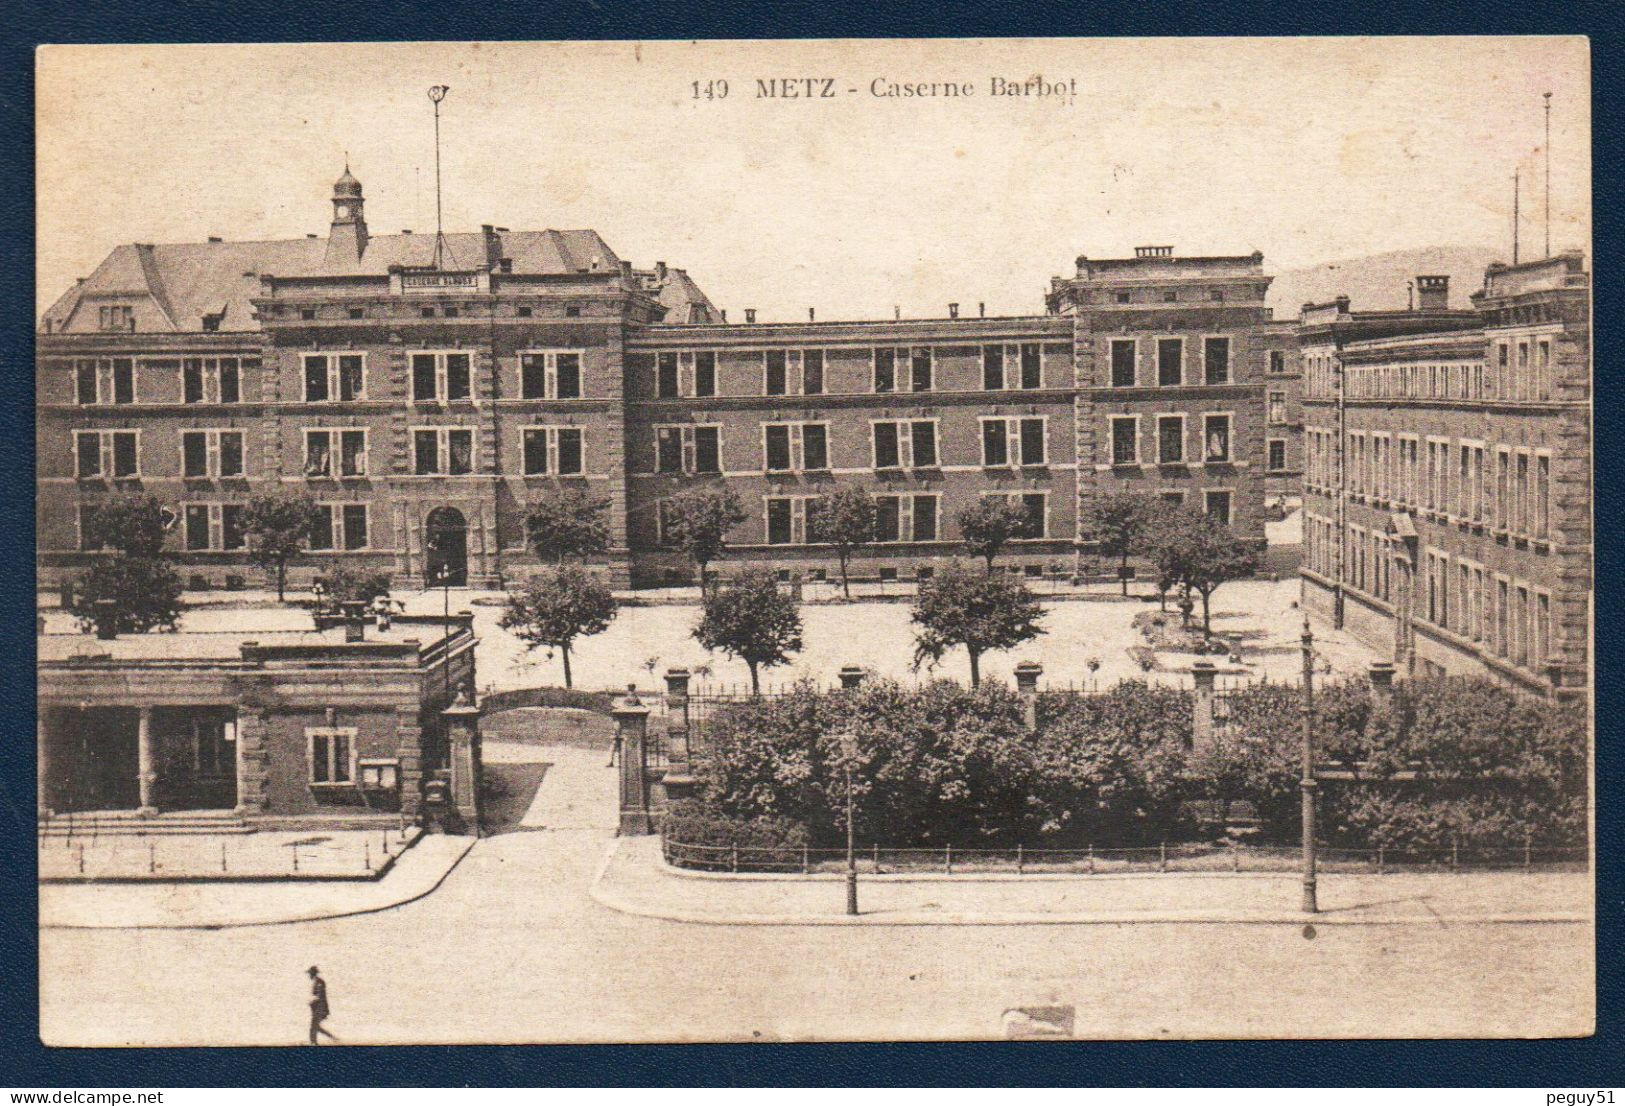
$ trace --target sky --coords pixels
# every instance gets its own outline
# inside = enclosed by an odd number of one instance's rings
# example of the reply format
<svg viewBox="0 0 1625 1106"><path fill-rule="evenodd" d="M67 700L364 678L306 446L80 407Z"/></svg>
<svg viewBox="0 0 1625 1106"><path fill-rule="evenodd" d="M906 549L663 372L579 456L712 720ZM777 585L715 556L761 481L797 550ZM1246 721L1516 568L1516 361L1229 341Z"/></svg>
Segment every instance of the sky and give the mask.
<svg viewBox="0 0 1625 1106"><path fill-rule="evenodd" d="M366 218L373 233L435 230L432 84L451 86L441 109L443 205L446 230L592 228L641 269L660 261L685 268L732 318L756 307L761 321L819 318L942 317L949 301L993 314L1040 314L1049 277L1071 271L1076 256L1125 257L1139 244L1174 245L1179 255L1265 253L1268 272L1393 250L1445 245L1511 248L1513 169L1521 170L1524 255L1544 247L1543 92L1552 92L1551 216L1553 249L1590 248L1590 56L1585 39L1571 38L1023 40L127 46L43 47L37 56L37 309L44 309L120 243L289 238L328 231L331 187L347 161L366 189ZM883 97L871 89L932 82L970 85L968 97ZM790 99L759 95L759 82L809 78L835 95ZM994 78L1016 85L1040 75L1063 95L993 96Z"/></svg>

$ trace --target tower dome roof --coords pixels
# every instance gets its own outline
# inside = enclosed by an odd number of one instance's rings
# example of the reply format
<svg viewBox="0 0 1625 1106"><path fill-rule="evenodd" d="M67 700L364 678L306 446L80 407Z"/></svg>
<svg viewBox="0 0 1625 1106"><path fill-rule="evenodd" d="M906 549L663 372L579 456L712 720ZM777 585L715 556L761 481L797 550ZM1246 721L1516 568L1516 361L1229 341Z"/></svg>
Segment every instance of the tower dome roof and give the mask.
<svg viewBox="0 0 1625 1106"><path fill-rule="evenodd" d="M351 173L347 163L343 173L334 184L334 197L349 197L360 198L362 194L362 185Z"/></svg>

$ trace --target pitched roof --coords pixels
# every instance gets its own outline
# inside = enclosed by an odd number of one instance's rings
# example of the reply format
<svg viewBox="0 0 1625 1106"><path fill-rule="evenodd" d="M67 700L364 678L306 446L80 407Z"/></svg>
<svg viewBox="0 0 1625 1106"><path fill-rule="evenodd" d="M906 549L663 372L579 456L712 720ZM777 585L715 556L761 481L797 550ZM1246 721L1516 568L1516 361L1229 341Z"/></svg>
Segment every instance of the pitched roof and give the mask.
<svg viewBox="0 0 1625 1106"><path fill-rule="evenodd" d="M331 276L386 276L393 266L427 266L433 262L434 236L421 234L371 235L361 258L328 260L326 238L117 246L99 266L47 310L41 324L52 332L84 333L100 330L96 302L116 302L133 306L137 332L200 332L204 315L221 314L220 332L257 331L251 300L261 293L260 275L288 278ZM509 258L514 275L555 275L616 271L621 260L594 230L580 229L525 232L500 231L446 234L447 263L454 267L483 267L499 258Z"/></svg>

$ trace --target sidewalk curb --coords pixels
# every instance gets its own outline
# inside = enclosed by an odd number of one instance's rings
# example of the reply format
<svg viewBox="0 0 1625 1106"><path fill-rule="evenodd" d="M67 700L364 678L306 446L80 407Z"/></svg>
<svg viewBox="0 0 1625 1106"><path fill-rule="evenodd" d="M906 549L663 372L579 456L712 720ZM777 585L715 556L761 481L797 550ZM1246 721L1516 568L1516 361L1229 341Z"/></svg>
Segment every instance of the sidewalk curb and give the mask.
<svg viewBox="0 0 1625 1106"><path fill-rule="evenodd" d="M407 897L390 902L371 905L357 909L318 912L289 917L263 920L205 923L95 925L52 923L41 922L39 929L88 931L92 930L220 930L288 925L361 916L378 913L419 901L437 891L477 843L483 839L470 837L450 863L442 870L429 887ZM370 887L380 886L381 880L363 884Z"/></svg>
<svg viewBox="0 0 1625 1106"><path fill-rule="evenodd" d="M615 838L606 849L589 889L590 897L600 905L623 914L689 924L729 926L915 926L1110 925L1138 924L1288 926L1377 926L1525 924L1535 925L1590 924L1593 918L1582 914L1566 913L1536 914L1367 916L1343 918L1330 914L1277 913L1229 914L1208 911L1089 913L1072 914L912 912L821 915L710 913L636 905L621 899L605 886L605 875L628 838Z"/></svg>

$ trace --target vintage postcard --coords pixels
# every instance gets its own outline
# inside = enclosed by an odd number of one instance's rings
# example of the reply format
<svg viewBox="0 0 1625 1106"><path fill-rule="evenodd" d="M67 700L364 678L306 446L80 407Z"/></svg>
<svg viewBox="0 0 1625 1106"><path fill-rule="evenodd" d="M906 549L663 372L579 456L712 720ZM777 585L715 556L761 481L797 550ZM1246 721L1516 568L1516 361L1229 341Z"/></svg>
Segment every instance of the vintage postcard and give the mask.
<svg viewBox="0 0 1625 1106"><path fill-rule="evenodd" d="M49 1046L1575 1036L1593 1032L1591 83L1584 38L459 43L43 47L38 53L37 574L40 1035Z"/></svg>

